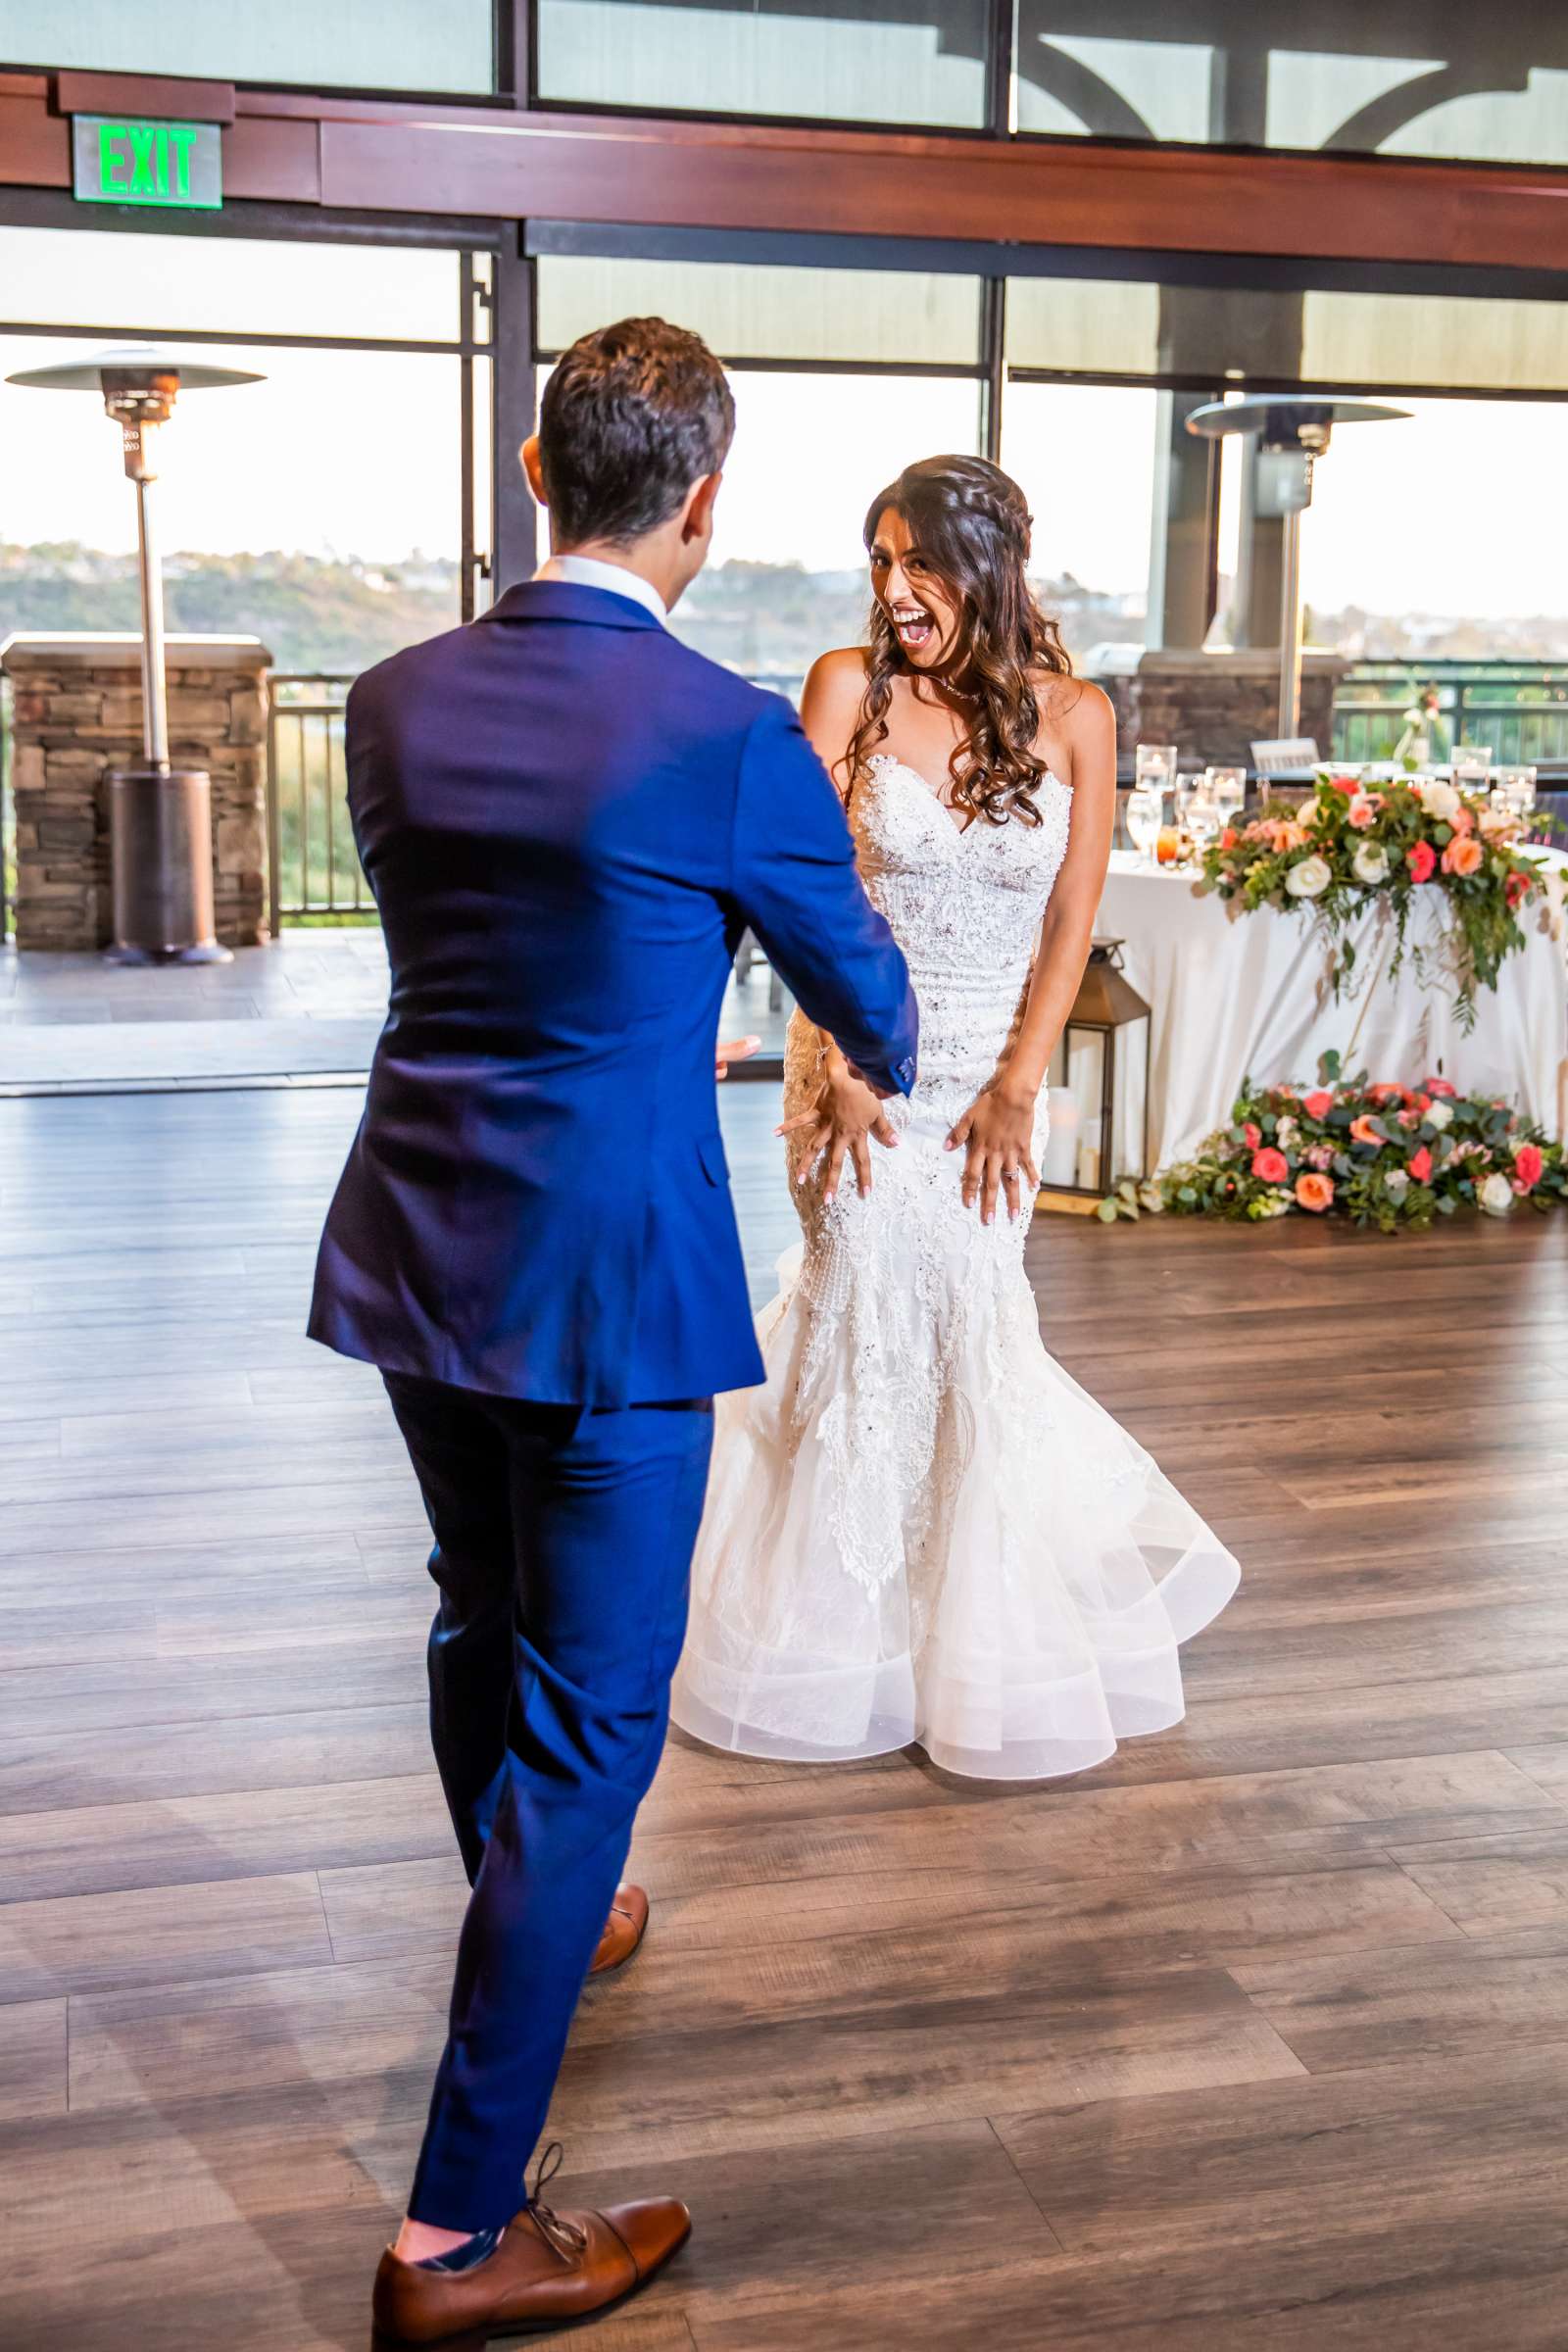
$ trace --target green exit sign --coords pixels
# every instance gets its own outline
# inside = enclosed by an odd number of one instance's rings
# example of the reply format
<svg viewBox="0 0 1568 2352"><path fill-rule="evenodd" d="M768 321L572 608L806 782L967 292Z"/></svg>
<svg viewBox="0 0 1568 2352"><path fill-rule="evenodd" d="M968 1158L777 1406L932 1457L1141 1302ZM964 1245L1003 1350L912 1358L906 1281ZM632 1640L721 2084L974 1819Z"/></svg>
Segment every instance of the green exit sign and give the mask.
<svg viewBox="0 0 1568 2352"><path fill-rule="evenodd" d="M220 209L221 204L221 151L220 127L216 124L74 116L74 192L81 201L162 209Z"/></svg>

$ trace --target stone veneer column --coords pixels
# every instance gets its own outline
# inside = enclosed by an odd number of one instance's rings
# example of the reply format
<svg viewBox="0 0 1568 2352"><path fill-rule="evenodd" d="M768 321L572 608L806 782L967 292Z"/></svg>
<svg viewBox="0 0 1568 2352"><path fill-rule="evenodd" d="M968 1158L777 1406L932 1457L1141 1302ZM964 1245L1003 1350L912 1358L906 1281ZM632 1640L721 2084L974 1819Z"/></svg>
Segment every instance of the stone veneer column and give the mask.
<svg viewBox="0 0 1568 2352"><path fill-rule="evenodd" d="M0 667L12 681L13 789L18 878L14 921L18 949L97 951L112 937L106 771L142 760L140 640L135 635L18 633L0 646ZM267 943L267 676L272 657L254 637L172 636L166 640L172 765L205 767L212 775L216 937L229 948Z"/></svg>
<svg viewBox="0 0 1568 2352"><path fill-rule="evenodd" d="M1113 674L1096 674L1116 708L1119 754L1129 758L1137 741L1177 745L1182 769L1197 769L1208 764L1251 764L1250 743L1274 738L1277 731L1279 656L1270 649L1213 652L1170 648L1146 651L1135 665ZM1334 696L1350 661L1337 654L1310 652L1303 657L1300 734L1314 738L1325 761L1332 756Z"/></svg>

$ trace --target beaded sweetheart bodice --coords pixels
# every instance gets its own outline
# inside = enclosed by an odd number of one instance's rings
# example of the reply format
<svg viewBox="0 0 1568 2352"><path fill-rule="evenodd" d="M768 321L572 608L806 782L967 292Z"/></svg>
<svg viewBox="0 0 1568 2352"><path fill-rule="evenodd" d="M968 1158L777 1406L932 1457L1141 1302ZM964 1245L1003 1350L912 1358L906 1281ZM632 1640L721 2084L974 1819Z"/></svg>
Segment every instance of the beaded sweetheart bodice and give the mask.
<svg viewBox="0 0 1568 2352"><path fill-rule="evenodd" d="M896 756L875 755L850 796L849 812L862 881L906 955L920 1010L921 1094L982 1085L1009 1033L1029 978L1042 919L1068 845L1072 795L1054 773L1045 778L1036 800L1041 821L1033 825L1015 815L999 825L977 816L964 826L923 776Z"/></svg>

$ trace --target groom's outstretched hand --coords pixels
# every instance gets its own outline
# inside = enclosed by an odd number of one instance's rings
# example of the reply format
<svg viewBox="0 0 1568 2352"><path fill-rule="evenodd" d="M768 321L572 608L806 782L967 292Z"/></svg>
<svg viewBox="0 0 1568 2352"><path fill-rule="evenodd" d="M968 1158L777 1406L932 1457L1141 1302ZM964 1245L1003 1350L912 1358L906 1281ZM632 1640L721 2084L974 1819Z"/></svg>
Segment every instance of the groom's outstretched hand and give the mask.
<svg viewBox="0 0 1568 2352"><path fill-rule="evenodd" d="M730 1063L751 1057L760 1050L761 1039L758 1036L749 1036L741 1039L718 1043L715 1049L715 1079L721 1081L727 1076Z"/></svg>

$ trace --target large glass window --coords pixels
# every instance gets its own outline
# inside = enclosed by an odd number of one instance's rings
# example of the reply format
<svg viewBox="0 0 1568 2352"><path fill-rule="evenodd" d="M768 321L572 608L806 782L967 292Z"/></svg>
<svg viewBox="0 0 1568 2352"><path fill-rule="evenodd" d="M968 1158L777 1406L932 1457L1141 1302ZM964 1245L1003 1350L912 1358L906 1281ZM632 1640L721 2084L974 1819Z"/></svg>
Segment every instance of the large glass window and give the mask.
<svg viewBox="0 0 1568 2352"><path fill-rule="evenodd" d="M981 445L980 281L969 276L546 254L538 262L537 336L547 362L578 334L616 316L659 314L701 332L729 367L738 423L717 510L713 558L673 615L675 630L711 657L793 695L813 659L832 645L862 642L868 594L862 525L870 500L909 461L945 451L976 452Z"/></svg>
<svg viewBox="0 0 1568 2352"><path fill-rule="evenodd" d="M125 0L5 0L0 9L0 61L12 66L50 67L296 85L481 93L494 87L492 0L266 0L266 5L217 6L213 0L158 0L157 7L127 5Z"/></svg>
<svg viewBox="0 0 1568 2352"><path fill-rule="evenodd" d="M283 671L356 672L390 652L457 622L460 609L460 362L452 356L204 345L202 357L263 374L262 383L183 395L158 440L157 516L172 631L259 634ZM10 455L0 558L0 631L136 628L135 501L122 473L118 437L94 396L0 384L0 442ZM0 336L0 373L74 361L80 343Z"/></svg>
<svg viewBox="0 0 1568 2352"><path fill-rule="evenodd" d="M1020 130L1046 133L1555 164L1568 163L1568 12L1546 0L1490 14L1453 0L1417 0L1398 10L1361 0L1331 0L1304 14L1295 0L1190 0L1183 8L1154 9L1142 0L1018 0L1014 109Z"/></svg>
<svg viewBox="0 0 1568 2352"><path fill-rule="evenodd" d="M664 317L701 334L726 362L781 361L922 365L974 369L979 361L980 280L960 275L705 263L544 256L538 263L538 339L542 352L557 354L583 333L615 318L635 315Z"/></svg>
<svg viewBox="0 0 1568 2352"><path fill-rule="evenodd" d="M1198 383L1496 391L1548 395L1568 391L1568 304L1531 299L1211 286L1026 277L1008 281L1005 353L1011 369L1056 377L1086 375Z"/></svg>
<svg viewBox="0 0 1568 2352"><path fill-rule="evenodd" d="M1568 498L1561 488L1565 413L1560 404L1415 398L1405 421L1344 429L1315 472L1313 504L1302 532L1302 573L1311 639L1357 656L1407 656L1418 679L1421 657L1568 657L1568 610L1563 595L1561 551L1568 520Z"/></svg>
<svg viewBox="0 0 1568 2352"><path fill-rule="evenodd" d="M717 507L713 558L673 615L676 631L709 655L794 697L815 656L836 645L863 643L869 593L862 526L870 502L906 465L923 456L979 450L979 386L973 381L916 377L741 372L733 374L738 426Z"/></svg>
<svg viewBox="0 0 1568 2352"><path fill-rule="evenodd" d="M454 252L131 232L0 227L0 302L12 326L98 327L113 346L154 333L233 332L233 344L201 343L201 357L258 372L260 384L185 395L159 439L157 511L171 629L199 633L250 631L264 638L283 670L351 672L458 619L463 594L461 258ZM0 548L0 629L135 627L134 505L122 476L116 438L94 397L0 384L0 436L9 456ZM0 375L87 356L83 340L0 333ZM341 339L349 349L297 349L264 340L274 334ZM477 446L475 514L486 512L488 477ZM396 342L446 344L430 353L368 347ZM475 361L476 391L488 391L488 360Z"/></svg>
<svg viewBox="0 0 1568 2352"><path fill-rule="evenodd" d="M58 230L0 226L0 316L12 322L88 326L136 318L157 329L457 343L461 332L459 255L449 251L75 228Z"/></svg>
<svg viewBox="0 0 1568 2352"><path fill-rule="evenodd" d="M538 91L542 100L641 108L979 127L985 121L990 0L858 0L839 8L827 0L539 0L537 23Z"/></svg>
<svg viewBox="0 0 1568 2352"><path fill-rule="evenodd" d="M1110 648L1144 643L1160 401L1155 391L1082 385L1017 383L1008 385L1003 409L1002 464L1025 491L1034 519L1031 567L1044 606L1059 622L1065 644L1081 667Z"/></svg>

